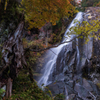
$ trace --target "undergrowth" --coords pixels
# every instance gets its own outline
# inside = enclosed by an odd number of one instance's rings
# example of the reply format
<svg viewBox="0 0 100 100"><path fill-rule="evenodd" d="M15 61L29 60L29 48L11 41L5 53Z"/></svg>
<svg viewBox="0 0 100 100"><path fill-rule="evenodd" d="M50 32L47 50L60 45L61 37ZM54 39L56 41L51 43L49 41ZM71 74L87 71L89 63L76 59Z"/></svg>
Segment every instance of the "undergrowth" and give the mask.
<svg viewBox="0 0 100 100"><path fill-rule="evenodd" d="M30 81L29 74L26 69L22 69L19 73L18 77L14 80L13 84L12 95L11 97L7 99L5 98L2 99L5 100L64 100L64 95L62 94L58 94L55 96L53 96L50 90L46 87L47 91L43 91L42 89L38 87L36 82L33 82L33 83Z"/></svg>
<svg viewBox="0 0 100 100"><path fill-rule="evenodd" d="M52 100L49 96L44 93L46 92L44 92L37 86L36 82L33 83L30 81L29 74L27 71L28 70L23 70L25 69L21 70L17 78L16 79L15 81L14 79L13 86L12 96L6 100Z"/></svg>

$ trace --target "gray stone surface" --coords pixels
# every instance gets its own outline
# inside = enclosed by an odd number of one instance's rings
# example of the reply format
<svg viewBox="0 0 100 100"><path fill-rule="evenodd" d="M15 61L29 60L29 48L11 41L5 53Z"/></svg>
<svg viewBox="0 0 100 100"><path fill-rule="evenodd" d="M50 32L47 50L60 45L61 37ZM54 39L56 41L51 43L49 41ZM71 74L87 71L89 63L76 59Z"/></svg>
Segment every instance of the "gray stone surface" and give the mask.
<svg viewBox="0 0 100 100"><path fill-rule="evenodd" d="M85 88L78 84L77 85L76 83L74 88L76 92L77 90L79 97L84 98L88 97L89 95L89 93Z"/></svg>
<svg viewBox="0 0 100 100"><path fill-rule="evenodd" d="M93 89L86 79L83 79L83 87L88 91L93 91Z"/></svg>

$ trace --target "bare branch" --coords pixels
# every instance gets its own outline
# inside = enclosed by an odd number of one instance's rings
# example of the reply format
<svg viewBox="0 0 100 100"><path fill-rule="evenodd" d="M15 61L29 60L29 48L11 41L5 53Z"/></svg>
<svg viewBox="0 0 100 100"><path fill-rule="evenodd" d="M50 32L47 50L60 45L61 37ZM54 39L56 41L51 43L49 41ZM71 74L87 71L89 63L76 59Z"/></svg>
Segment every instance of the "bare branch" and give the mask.
<svg viewBox="0 0 100 100"><path fill-rule="evenodd" d="M52 46L45 48L37 50L35 49L30 49L30 47L26 48L25 51L28 51L26 50L30 51L39 52L50 49L50 48L54 48L59 46L59 45L71 42L77 38L81 37L79 36L84 36L82 34L78 36L77 36L72 39L71 40L60 43L57 45Z"/></svg>
<svg viewBox="0 0 100 100"><path fill-rule="evenodd" d="M50 49L49 50L55 54L56 56L57 54Z"/></svg>

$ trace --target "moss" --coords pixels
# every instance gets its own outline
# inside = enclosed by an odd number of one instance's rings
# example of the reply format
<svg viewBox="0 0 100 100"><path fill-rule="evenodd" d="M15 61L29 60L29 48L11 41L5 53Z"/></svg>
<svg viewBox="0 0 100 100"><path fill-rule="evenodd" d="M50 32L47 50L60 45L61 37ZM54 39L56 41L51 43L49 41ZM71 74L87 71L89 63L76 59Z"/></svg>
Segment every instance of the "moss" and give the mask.
<svg viewBox="0 0 100 100"><path fill-rule="evenodd" d="M30 81L29 74L27 71L27 69L22 69L19 73L18 77L13 81L12 96L11 97L7 99L3 98L3 100L64 100L65 96L62 94L57 94L57 95L53 97L53 96L50 90L44 91L40 88L38 87L36 81L33 83Z"/></svg>
<svg viewBox="0 0 100 100"><path fill-rule="evenodd" d="M17 78L16 79L15 81L14 79L13 85L13 89L12 96L6 100L51 100L51 98L37 86L36 82L32 83L29 78L29 73L28 75L27 70L23 70L25 69L21 70Z"/></svg>

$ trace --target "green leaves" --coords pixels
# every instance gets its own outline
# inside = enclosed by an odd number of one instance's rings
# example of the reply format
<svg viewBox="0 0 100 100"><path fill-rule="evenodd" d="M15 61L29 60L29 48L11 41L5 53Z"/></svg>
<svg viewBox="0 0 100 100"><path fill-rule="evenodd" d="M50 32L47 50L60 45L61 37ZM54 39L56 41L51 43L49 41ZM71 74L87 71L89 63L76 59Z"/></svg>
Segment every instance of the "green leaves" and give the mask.
<svg viewBox="0 0 100 100"><path fill-rule="evenodd" d="M87 43L89 41L89 37L94 37L95 39L100 39L100 33L98 34L96 32L98 32L98 30L100 29L100 21L99 20L92 20L91 23L87 22L87 21L84 21L82 22L81 26L79 25L79 22L76 20L73 22L76 23L77 25L76 26L72 27L70 29L71 32L69 32L67 33L68 35L75 34L75 35L81 35L81 37L80 38L82 38L84 36L85 39ZM78 23L78 24L77 24Z"/></svg>
<svg viewBox="0 0 100 100"><path fill-rule="evenodd" d="M0 100L2 99L2 95L5 91L5 90L1 88L0 91Z"/></svg>
<svg viewBox="0 0 100 100"><path fill-rule="evenodd" d="M6 91L4 89L0 89L0 95L4 93Z"/></svg>

